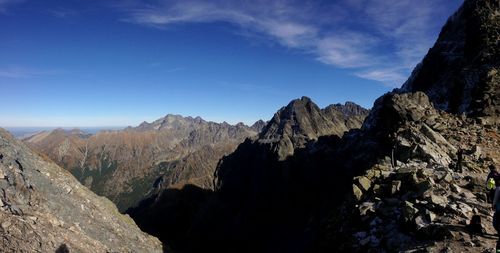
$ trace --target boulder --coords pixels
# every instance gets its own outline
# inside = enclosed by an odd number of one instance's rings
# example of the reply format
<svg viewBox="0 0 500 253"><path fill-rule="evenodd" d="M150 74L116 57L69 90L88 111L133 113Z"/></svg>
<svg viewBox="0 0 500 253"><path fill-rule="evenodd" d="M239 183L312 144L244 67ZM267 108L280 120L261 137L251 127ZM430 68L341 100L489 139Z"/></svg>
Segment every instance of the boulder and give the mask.
<svg viewBox="0 0 500 253"><path fill-rule="evenodd" d="M442 207L443 208L447 206L448 200L446 196L442 196L434 195L435 194L431 195L429 199L430 203L431 203L436 206Z"/></svg>
<svg viewBox="0 0 500 253"><path fill-rule="evenodd" d="M429 210L425 210L425 218L432 223L433 222L436 220L437 216L436 214Z"/></svg>
<svg viewBox="0 0 500 253"><path fill-rule="evenodd" d="M481 147L477 145L474 145L471 151L471 155L477 160L481 158L482 152Z"/></svg>
<svg viewBox="0 0 500 253"><path fill-rule="evenodd" d="M359 187L357 185L353 184L352 186L353 192L353 194L357 201L360 201L362 199L363 193Z"/></svg>
<svg viewBox="0 0 500 253"><path fill-rule="evenodd" d="M361 176L361 177L356 178L358 186L360 186L360 188L366 192L367 191L371 188L371 186L372 182L366 177L365 176Z"/></svg>
<svg viewBox="0 0 500 253"><path fill-rule="evenodd" d="M414 204L408 201L405 201L402 208L402 218L404 223L408 223L412 222L415 217L419 211L418 209L414 207Z"/></svg>
<svg viewBox="0 0 500 253"><path fill-rule="evenodd" d="M401 186L401 181L397 180L395 181L393 181L391 185L391 194L395 194L396 193L400 190Z"/></svg>
<svg viewBox="0 0 500 253"><path fill-rule="evenodd" d="M375 207L373 202L365 202L361 204L358 209L361 216L365 216L371 213L375 213Z"/></svg>
<svg viewBox="0 0 500 253"><path fill-rule="evenodd" d="M455 153L456 155L457 149L452 145L440 134L431 129L426 123L422 124L421 132L427 137L434 143L442 147L443 148L445 148L448 153L449 156L454 156Z"/></svg>
<svg viewBox="0 0 500 253"><path fill-rule="evenodd" d="M442 180L447 183L451 183L453 180L453 178L451 174L450 173L446 173L446 174L443 178Z"/></svg>
<svg viewBox="0 0 500 253"><path fill-rule="evenodd" d="M462 191L460 187L455 184L451 184L450 187L451 190L456 193L461 193L461 191Z"/></svg>
<svg viewBox="0 0 500 253"><path fill-rule="evenodd" d="M420 215L415 218L415 223L414 223L416 227L417 231L418 230L422 229L428 226L429 224L429 223L425 217L421 215Z"/></svg>

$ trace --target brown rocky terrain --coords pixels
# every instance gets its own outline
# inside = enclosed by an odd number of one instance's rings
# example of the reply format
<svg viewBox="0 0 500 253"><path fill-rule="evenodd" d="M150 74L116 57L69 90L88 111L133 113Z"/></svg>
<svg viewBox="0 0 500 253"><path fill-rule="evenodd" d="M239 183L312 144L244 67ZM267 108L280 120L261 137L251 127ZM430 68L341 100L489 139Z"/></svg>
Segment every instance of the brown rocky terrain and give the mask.
<svg viewBox="0 0 500 253"><path fill-rule="evenodd" d="M4 130L0 130L0 251L5 252L163 252L162 246L159 240L142 232L130 217L120 214L114 204L105 198L98 196L79 183L72 175L57 165L35 154L22 143L15 139Z"/></svg>
<svg viewBox="0 0 500 253"><path fill-rule="evenodd" d="M78 130L68 131L57 129L51 132L43 132L24 139L24 142L41 154L45 155L70 172L82 183L98 194L109 198L123 211L134 205L156 187L180 186L189 183L208 189L212 187L213 173L219 159L223 156L232 152L245 138L255 136L260 128L258 124L252 128L242 124L232 125L225 123L220 124L206 121L200 118L183 117L178 115L168 115L151 123L144 122L135 128L130 127L120 131L101 131L94 135L85 134Z"/></svg>

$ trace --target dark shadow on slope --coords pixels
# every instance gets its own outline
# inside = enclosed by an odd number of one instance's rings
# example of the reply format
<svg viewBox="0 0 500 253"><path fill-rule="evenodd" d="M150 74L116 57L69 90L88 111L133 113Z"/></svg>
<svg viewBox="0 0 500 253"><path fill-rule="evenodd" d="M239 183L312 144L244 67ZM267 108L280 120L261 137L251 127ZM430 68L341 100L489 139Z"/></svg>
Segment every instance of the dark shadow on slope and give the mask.
<svg viewBox="0 0 500 253"><path fill-rule="evenodd" d="M55 253L69 253L70 251L66 244L62 244L56 249Z"/></svg>
<svg viewBox="0 0 500 253"><path fill-rule="evenodd" d="M143 203L146 208L138 208L129 212L143 230L159 237L164 243L181 252L329 252L349 251L351 234L340 230L347 224L355 224L356 220L349 220L352 215L353 203L352 186L353 178L390 155L396 130L407 122L418 116L416 112L401 110L399 105L401 101L389 94L379 99L364 130L352 130L341 138L333 136L325 136L306 144L304 148L295 149L293 155L280 162L273 146L280 144L248 140L238 146L236 151L222 159L216 171L215 192L211 193L196 187L178 190L169 189ZM416 96L415 103L419 103L420 96Z"/></svg>
<svg viewBox="0 0 500 253"><path fill-rule="evenodd" d="M337 208L352 196L352 179L359 172L375 163L384 150L380 145L374 145L375 141L367 141L359 131L352 131L342 139L335 136L325 136L303 148L295 150L294 155L283 161L279 161L268 145L248 140L241 144L236 151L222 160L216 173L217 183L215 192L188 185L181 189L168 189L141 202L139 206L126 211L144 231L156 236L166 245L179 252L320 252L324 246L318 247L323 241L323 223L335 212L342 212ZM337 236L338 240L329 243L345 243L345 239ZM365 150L362 154L357 150Z"/></svg>
<svg viewBox="0 0 500 253"><path fill-rule="evenodd" d="M187 243L191 243L186 240L191 224L199 210L206 200L211 195L212 191L203 189L193 185L187 185L180 189L166 189L161 192L141 201L137 207L131 208L126 212L131 216L142 230L152 235L157 237L167 246L175 250L185 248Z"/></svg>

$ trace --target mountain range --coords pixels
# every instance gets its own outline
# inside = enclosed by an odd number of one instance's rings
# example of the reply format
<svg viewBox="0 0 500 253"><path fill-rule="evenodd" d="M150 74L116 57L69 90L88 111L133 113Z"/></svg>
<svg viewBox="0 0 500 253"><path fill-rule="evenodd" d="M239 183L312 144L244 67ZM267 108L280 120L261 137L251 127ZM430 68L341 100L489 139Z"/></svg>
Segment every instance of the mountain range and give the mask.
<svg viewBox="0 0 500 253"><path fill-rule="evenodd" d="M123 211L133 206L153 189L153 185L167 187L179 187L187 183L193 184L203 188L211 188L213 172L218 161L222 156L231 153L245 138L257 135L261 121L250 127L241 124L233 125L222 123L207 122L199 117L194 118L170 114L151 123L144 122L136 127L128 127L123 130L101 131L92 135L84 133L77 129L69 131L60 129L38 133L22 140L39 153L48 157L59 165L72 173L77 179L94 192L111 200Z"/></svg>
<svg viewBox="0 0 500 253"><path fill-rule="evenodd" d="M307 96L294 100L279 110L267 123L259 121L254 126L219 124L196 118L169 115L156 121L118 131L107 131L89 135L77 130L68 132L57 130L32 136L21 143L4 132L0 131L0 200L1 234L7 235L0 245L7 249L31 251L51 251L68 248L86 252L104 251L143 252L160 251L162 241L164 252L491 252L498 238L492 224L493 213L487 199L484 184L489 167L500 162L499 106L500 74L500 3L496 0L465 0L462 6L445 24L436 42L403 86L378 98L370 111L351 103L331 105L321 109ZM96 193L108 197L133 218L120 214L111 202L87 190L73 176Z"/></svg>

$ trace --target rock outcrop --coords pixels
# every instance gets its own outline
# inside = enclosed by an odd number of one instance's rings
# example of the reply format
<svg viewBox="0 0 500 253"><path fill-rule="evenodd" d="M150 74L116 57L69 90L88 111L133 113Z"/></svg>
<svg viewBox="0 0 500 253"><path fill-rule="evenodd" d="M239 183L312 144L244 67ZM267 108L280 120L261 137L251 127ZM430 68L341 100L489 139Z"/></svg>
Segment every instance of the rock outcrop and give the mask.
<svg viewBox="0 0 500 253"><path fill-rule="evenodd" d="M364 252L372 250L379 252L422 250L429 252L462 251L464 246L471 247L471 251L480 252L493 248L497 239L492 224L492 213L490 205L486 201L484 182L488 171L487 166L500 156L498 128L486 128L476 122L475 118L465 118L434 109L425 93L418 93L387 94L377 101L363 128L363 141L370 140L377 143L378 150L384 150L371 165L357 168L357 172L353 177L350 193L339 207L322 224L326 227L323 232L326 247L322 250L340 250L354 252ZM462 167L459 171L456 163L459 148L463 150ZM482 220L482 225L475 229L471 228L473 218ZM332 238L341 238L332 243Z"/></svg>
<svg viewBox="0 0 500 253"><path fill-rule="evenodd" d="M162 246L159 240L144 233L138 228L130 217L120 214L114 204L105 198L97 196L81 184L67 171L35 154L28 148L0 128L0 251L5 252L163 252Z"/></svg>
<svg viewBox="0 0 500 253"><path fill-rule="evenodd" d="M465 1L462 7L450 18L443 28L436 43L416 69L402 88L403 92L424 91L437 108L454 113L462 113L481 117L480 120L487 124L498 124L497 116L500 112L500 71L499 42L500 38L499 29L500 24L499 5L498 0L492 0L482 1Z"/></svg>

